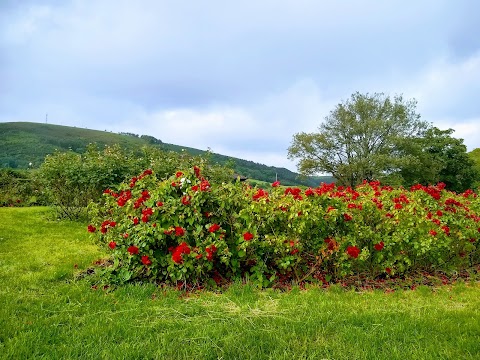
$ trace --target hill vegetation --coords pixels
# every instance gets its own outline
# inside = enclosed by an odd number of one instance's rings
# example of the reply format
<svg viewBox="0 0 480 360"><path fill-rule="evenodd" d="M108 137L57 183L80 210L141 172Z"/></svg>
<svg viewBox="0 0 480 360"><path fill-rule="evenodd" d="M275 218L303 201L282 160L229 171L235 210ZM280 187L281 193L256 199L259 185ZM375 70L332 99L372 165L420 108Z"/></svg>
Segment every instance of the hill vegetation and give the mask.
<svg viewBox="0 0 480 360"><path fill-rule="evenodd" d="M89 143L96 143L99 147L117 145L126 150L141 153L143 147L148 146L162 149L168 151L180 152L185 151L192 155L209 156L212 162L222 165L230 164L235 172L250 179L254 179L271 183L277 179L285 185L293 185L316 186L322 182L329 183L334 182L334 178L330 176L320 177L306 177L300 178L298 174L287 169L264 165L250 161L226 156L205 151L173 144L164 143L159 139L149 135L139 135L131 133L123 133L119 134L109 132L57 125L25 122L13 122L9 123L0 123L0 168L26 169L30 167L37 168L43 163L46 155L53 153L57 150L62 152L70 150L76 153L84 153Z"/></svg>

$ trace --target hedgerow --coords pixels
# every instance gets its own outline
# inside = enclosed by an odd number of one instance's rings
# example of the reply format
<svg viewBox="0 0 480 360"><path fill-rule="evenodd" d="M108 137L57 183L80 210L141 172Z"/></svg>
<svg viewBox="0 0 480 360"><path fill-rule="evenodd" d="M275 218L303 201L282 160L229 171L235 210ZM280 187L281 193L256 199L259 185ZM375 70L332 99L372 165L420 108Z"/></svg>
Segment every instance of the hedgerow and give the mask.
<svg viewBox="0 0 480 360"><path fill-rule="evenodd" d="M198 166L177 172L164 181L158 180L153 171L149 169L116 189L105 189L103 205L92 205L89 210L93 220L87 229L111 252L111 265L100 271L106 282L119 283L140 279L155 282L203 284L247 278L261 287L271 286L279 279L299 282L316 278L326 281L360 273L373 277L398 275L420 270L454 272L480 263L479 239L480 235L480 202L475 193L469 190L461 194L446 191L441 183L434 186L415 185L410 189L382 186L377 182L366 182L354 188L323 184L316 188L301 189L281 186L276 181L269 190L251 187L238 181L211 184Z"/></svg>

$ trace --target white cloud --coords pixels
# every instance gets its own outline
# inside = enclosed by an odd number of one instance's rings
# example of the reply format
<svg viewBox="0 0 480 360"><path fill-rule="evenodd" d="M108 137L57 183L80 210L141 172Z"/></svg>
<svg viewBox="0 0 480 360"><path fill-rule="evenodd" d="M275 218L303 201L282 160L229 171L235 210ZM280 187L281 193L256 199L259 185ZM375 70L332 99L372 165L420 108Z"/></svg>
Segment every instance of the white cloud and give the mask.
<svg viewBox="0 0 480 360"><path fill-rule="evenodd" d="M295 168L285 155L294 133L314 131L333 108L356 91L369 92L403 93L406 98L416 97L421 115L438 126L456 129L455 136L464 137L469 149L480 147L479 118L480 68L479 37L474 16L465 21L465 14L476 14L470 1L449 2L444 0L378 2L373 0L362 1L322 2L312 0L227 2L219 0L201 2L146 0L135 2L123 0L24 1L3 8L0 12L0 121L43 121L46 111L53 123L120 132L125 131L155 136L166 142L213 151L268 164Z"/></svg>

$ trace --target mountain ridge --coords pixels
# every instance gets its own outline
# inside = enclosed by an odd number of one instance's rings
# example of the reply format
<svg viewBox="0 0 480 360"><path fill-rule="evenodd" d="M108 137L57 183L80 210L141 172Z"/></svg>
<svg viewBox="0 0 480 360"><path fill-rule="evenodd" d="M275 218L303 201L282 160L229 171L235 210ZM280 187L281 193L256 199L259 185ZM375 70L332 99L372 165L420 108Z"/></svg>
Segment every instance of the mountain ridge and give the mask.
<svg viewBox="0 0 480 360"><path fill-rule="evenodd" d="M57 150L62 151L71 150L81 154L89 143L95 143L102 146L117 144L128 150L138 150L145 146L155 146L167 151L185 151L192 155L201 155L207 153L207 151L179 145L164 143L159 139L149 135L139 135L131 133L118 133L60 125L29 122L5 122L0 124L0 167L9 168L18 168L39 167L45 156ZM215 153L210 153L211 161L224 165L229 162L234 162L233 168L235 172L248 178L268 182L273 182L278 178L284 185L293 185L316 186L321 182L333 182L334 178L330 176L314 177L300 177L300 175L285 168L276 167Z"/></svg>

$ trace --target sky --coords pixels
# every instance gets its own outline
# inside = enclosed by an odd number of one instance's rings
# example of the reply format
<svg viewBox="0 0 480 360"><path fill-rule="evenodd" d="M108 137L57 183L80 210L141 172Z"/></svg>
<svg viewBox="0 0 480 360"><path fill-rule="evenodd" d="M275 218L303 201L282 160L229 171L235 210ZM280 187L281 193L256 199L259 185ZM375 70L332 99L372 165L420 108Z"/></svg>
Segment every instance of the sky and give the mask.
<svg viewBox="0 0 480 360"><path fill-rule="evenodd" d="M286 158L294 133L314 132L336 105L348 99L354 92L369 93L402 94L404 99L417 99L417 110L422 119L441 129L454 128L454 137L463 138L468 151L480 147L480 2L473 0L394 0L388 1L366 0L325 1L321 0L245 0L241 1L209 0L200 1L172 0L0 0L0 122L23 121L56 124L116 132L128 132L154 136L164 142L201 149L296 171L296 163Z"/></svg>

